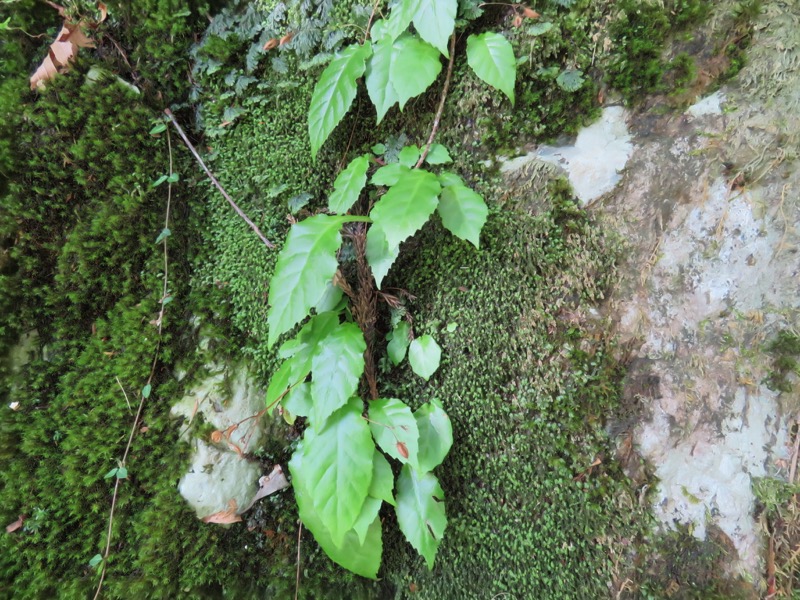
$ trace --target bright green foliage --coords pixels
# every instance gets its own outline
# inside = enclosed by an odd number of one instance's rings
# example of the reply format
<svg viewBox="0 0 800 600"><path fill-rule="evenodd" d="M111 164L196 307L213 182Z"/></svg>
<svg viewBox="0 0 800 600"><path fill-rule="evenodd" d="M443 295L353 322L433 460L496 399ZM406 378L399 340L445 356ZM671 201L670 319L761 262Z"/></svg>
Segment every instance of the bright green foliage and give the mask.
<svg viewBox="0 0 800 600"><path fill-rule="evenodd" d="M403 34L393 44L389 67L389 79L397 96L400 108L404 108L408 100L421 94L433 83L441 70L442 66L438 51L427 43L410 34Z"/></svg>
<svg viewBox="0 0 800 600"><path fill-rule="evenodd" d="M323 427L329 415L345 404L350 397L356 393L359 381L364 369L364 355L366 345L362 332L355 323L345 323L340 325L327 336L321 340L312 358L312 377L311 392L313 400L312 422L318 428Z"/></svg>
<svg viewBox="0 0 800 600"><path fill-rule="evenodd" d="M516 78L516 60L512 46L505 37L497 33L488 32L480 35L470 35L467 41L467 53L468 63L478 77L490 85L502 91L510 100L513 105L515 101L514 87Z"/></svg>
<svg viewBox="0 0 800 600"><path fill-rule="evenodd" d="M418 0L403 0L408 3L417 4L413 19L413 23L420 36L424 40L439 50L445 57L449 57L448 46L448 40L454 29L456 15L458 7L458 0L438 0L434 1Z"/></svg>
<svg viewBox="0 0 800 600"><path fill-rule="evenodd" d="M345 214L357 200L367 181L367 170L369 166L369 155L362 155L352 160L349 164L337 177L334 183L334 190L329 199L328 206L330 211L339 214Z"/></svg>
<svg viewBox="0 0 800 600"><path fill-rule="evenodd" d="M368 93L377 111L377 122L380 123L390 108L399 101L399 97L391 81L391 62L394 51L394 38L384 38L373 43L373 55L367 63L365 82Z"/></svg>
<svg viewBox="0 0 800 600"><path fill-rule="evenodd" d="M398 526L412 545L425 559L429 569L433 568L434 558L443 537L447 522L444 507L444 493L437 478L431 473L419 474L414 468L407 464L402 469L397 482L397 503L396 510Z"/></svg>
<svg viewBox="0 0 800 600"><path fill-rule="evenodd" d="M370 402L368 415L370 423L370 428L376 443L385 453L402 463L408 463L416 466L417 460L419 434L416 421L409 407L402 401L395 399L379 399Z"/></svg>
<svg viewBox="0 0 800 600"><path fill-rule="evenodd" d="M409 167L398 162L396 163L391 163L381 167L374 173L370 181L374 185L392 186L396 185L403 176L410 171Z"/></svg>
<svg viewBox="0 0 800 600"><path fill-rule="evenodd" d="M394 329L392 333L392 338L387 346L387 352L390 359L394 365L400 364L405 357L407 349L410 343L410 325L405 321L400 321Z"/></svg>
<svg viewBox="0 0 800 600"><path fill-rule="evenodd" d="M367 59L373 50L368 42L363 45L350 45L336 56L326 68L315 87L308 113L308 123L312 157L316 156L323 143L348 111L356 95L356 80L364 74Z"/></svg>
<svg viewBox="0 0 800 600"><path fill-rule="evenodd" d="M382 229L390 248L398 245L412 235L422 227L436 208L441 187L435 175L420 169L416 169L402 175L397 182L375 205L370 215L374 223Z"/></svg>
<svg viewBox="0 0 800 600"><path fill-rule="evenodd" d="M435 398L422 405L414 414L419 433L420 449L418 460L418 469L422 472L431 471L445 459L453 443L452 424L440 401Z"/></svg>
<svg viewBox="0 0 800 600"><path fill-rule="evenodd" d="M420 149L415 145L410 145L402 148L398 155L398 160L399 164L410 169L414 167L419 159L421 154Z"/></svg>
<svg viewBox="0 0 800 600"><path fill-rule="evenodd" d="M444 187L442 191L439 204L437 210L442 220L442 224L457 237L471 242L475 247L479 247L479 237L488 215L488 208L482 197L471 189L463 185L457 184Z"/></svg>
<svg viewBox="0 0 800 600"><path fill-rule="evenodd" d="M269 344L273 345L277 338L300 322L320 300L325 292L327 283L333 278L338 265L335 255L342 242L339 230L344 223L356 220L350 217L318 215L302 222L293 227L279 256L274 275L270 282L269 303L271 307L268 318L269 326Z"/></svg>
<svg viewBox="0 0 800 600"><path fill-rule="evenodd" d="M337 547L341 547L346 533L353 527L366 500L372 478L374 446L368 425L361 415L363 405L360 399L355 398L332 415L318 432L307 440L302 449L302 468L292 470L292 477L302 480L302 486L312 491L315 513Z"/></svg>
<svg viewBox="0 0 800 600"><path fill-rule="evenodd" d="M408 350L410 366L415 373L427 381L439 367L441 356L441 349L432 336L426 334L412 341Z"/></svg>
<svg viewBox="0 0 800 600"><path fill-rule="evenodd" d="M429 165L438 165L451 163L452 159L447 150L442 144L435 143L431 145L425 160Z"/></svg>
<svg viewBox="0 0 800 600"><path fill-rule="evenodd" d="M394 476L392 472L391 467L383 454L376 449L373 458L373 475L369 491L369 496L383 500L391 505L396 505L393 494L394 482Z"/></svg>
<svg viewBox="0 0 800 600"><path fill-rule="evenodd" d="M367 236L366 257L371 269L378 288L381 288L382 282L392 265L399 255L399 244L394 245L390 245L387 239L384 231L379 225L373 224L370 228Z"/></svg>

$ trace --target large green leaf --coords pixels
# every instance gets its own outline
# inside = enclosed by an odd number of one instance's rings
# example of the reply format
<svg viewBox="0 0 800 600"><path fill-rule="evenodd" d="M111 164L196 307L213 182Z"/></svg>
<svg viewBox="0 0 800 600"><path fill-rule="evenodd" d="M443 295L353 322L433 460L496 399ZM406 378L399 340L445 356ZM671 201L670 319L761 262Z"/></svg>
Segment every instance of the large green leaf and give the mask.
<svg viewBox="0 0 800 600"><path fill-rule="evenodd" d="M467 56L468 62L478 77L490 85L500 90L506 94L514 105L515 100L514 91L516 76L516 59L511 45L506 38L497 33L488 32L480 35L469 35L467 42Z"/></svg>
<svg viewBox="0 0 800 600"><path fill-rule="evenodd" d="M456 15L458 7L458 0L417 0L417 9L412 20L417 31L422 38L440 51L444 56L449 57L448 46L448 40L454 29Z"/></svg>
<svg viewBox="0 0 800 600"><path fill-rule="evenodd" d="M313 410L313 404L311 396L311 385L307 382L302 382L294 386L284 397L281 404L286 411L293 417L299 416L306 417L310 416Z"/></svg>
<svg viewBox="0 0 800 600"><path fill-rule="evenodd" d="M362 45L352 44L335 56L323 72L313 91L309 112L308 122L312 156L314 158L324 142L349 109L356 95L357 79L364 74L366 61L372 53L370 41Z"/></svg>
<svg viewBox="0 0 800 600"><path fill-rule="evenodd" d="M376 171L370 180L372 184L376 185L391 186L396 185L402 176L410 171L409 167L406 166L398 162L399 163L391 163L383 166Z"/></svg>
<svg viewBox="0 0 800 600"><path fill-rule="evenodd" d="M279 255L275 270L270 282L268 322L269 326L268 343L271 347L281 334L289 330L308 315L310 311L323 297L328 283L333 277L338 267L336 253L343 242L339 231L343 223L364 219L359 217L316 215L292 226L285 243Z"/></svg>
<svg viewBox="0 0 800 600"><path fill-rule="evenodd" d="M394 38L386 37L373 44L373 54L367 63L365 80L368 93L377 111L377 122L380 123L388 111L400 99L391 81L390 71L391 67L391 60L394 49Z"/></svg>
<svg viewBox="0 0 800 600"><path fill-rule="evenodd" d="M436 553L443 537L447 522L444 501L444 493L436 477L431 473L419 474L407 463L402 469L397 482L396 512L399 527L409 542L425 559L429 569L433 567Z"/></svg>
<svg viewBox="0 0 800 600"><path fill-rule="evenodd" d="M323 523L314 506L312 488L306 485L302 475L305 470L304 465L305 447L313 436L311 431L307 430L304 439L298 447L289 463L289 467L300 519L329 557L335 562L347 569L363 577L376 578L381 559L382 545L380 519L376 518L370 526L362 543L354 529L347 531L340 547L335 544L330 532Z"/></svg>
<svg viewBox="0 0 800 600"><path fill-rule="evenodd" d="M344 170L339 174L334 182L334 192L329 196L328 206L330 211L339 214L345 214L357 200L367 181L367 172L369 165L369 155L365 154L352 160Z"/></svg>
<svg viewBox="0 0 800 600"><path fill-rule="evenodd" d="M357 518L353 528L358 537L359 543L364 544L366 538L369 533L369 529L378 516L379 511L382 504L382 500L368 496L362 507L361 512Z"/></svg>
<svg viewBox="0 0 800 600"><path fill-rule="evenodd" d="M373 459L373 476L369 490L369 496L381 499L392 505L396 505L393 495L394 481L394 476L388 461L382 453L376 448Z"/></svg>
<svg viewBox="0 0 800 600"><path fill-rule="evenodd" d="M389 78L398 98L401 111L408 100L421 94L435 81L441 70L442 66L438 51L431 45L410 34L403 34L393 44L389 69Z"/></svg>
<svg viewBox="0 0 800 600"><path fill-rule="evenodd" d="M409 407L403 402L397 399L378 399L370 402L368 415L370 428L377 445L388 455L403 463L417 464L418 442L419 435L416 420Z"/></svg>
<svg viewBox="0 0 800 600"><path fill-rule="evenodd" d="M399 255L399 244L394 246L390 246L382 229L377 225L373 224L368 231L367 235L366 256L376 282L376 286L380 288L383 280L392 265Z"/></svg>
<svg viewBox="0 0 800 600"><path fill-rule="evenodd" d="M368 425L362 416L363 404L359 398L353 398L329 418L325 426L313 436L308 429L305 436L311 437L304 446L302 458L302 469L296 474L292 472L312 494L315 511L336 546L342 547L345 535L354 525L367 497L372 478L374 446Z"/></svg>
<svg viewBox="0 0 800 600"><path fill-rule="evenodd" d="M409 361L412 371L427 381L430 377L439 367L441 356L441 349L432 336L426 334L412 341L409 348Z"/></svg>
<svg viewBox="0 0 800 600"><path fill-rule="evenodd" d="M389 37L393 40L405 32L411 23L415 13L417 12L420 0L400 0L393 8L384 28L384 35Z"/></svg>
<svg viewBox="0 0 800 600"><path fill-rule="evenodd" d="M364 369L364 353L366 349L366 343L359 327L354 323L343 323L322 340L317 351L312 358L312 379L311 390L313 405L312 425L318 430L324 427L326 419L335 411L345 404L357 390L359 381Z"/></svg>
<svg viewBox="0 0 800 600"><path fill-rule="evenodd" d="M423 472L431 470L443 462L451 447L453 442L452 425L449 418L438 399L432 399L414 412L419 432L419 442L418 463L419 469Z"/></svg>
<svg viewBox="0 0 800 600"><path fill-rule="evenodd" d="M482 197L471 189L463 185L454 185L444 187L437 210L442 219L443 225L455 235L474 244L476 248L479 247L480 232L488 217L488 208Z"/></svg>
<svg viewBox="0 0 800 600"><path fill-rule="evenodd" d="M422 227L436 208L441 187L436 176L420 168L402 174L400 178L375 205L370 215L374 223L380 227L384 233L390 249L396 247Z"/></svg>
<svg viewBox="0 0 800 600"><path fill-rule="evenodd" d="M394 365L398 365L405 357L406 352L410 342L409 336L410 332L410 325L405 321L400 321L395 327L393 331L393 336L387 346L387 352L390 359Z"/></svg>

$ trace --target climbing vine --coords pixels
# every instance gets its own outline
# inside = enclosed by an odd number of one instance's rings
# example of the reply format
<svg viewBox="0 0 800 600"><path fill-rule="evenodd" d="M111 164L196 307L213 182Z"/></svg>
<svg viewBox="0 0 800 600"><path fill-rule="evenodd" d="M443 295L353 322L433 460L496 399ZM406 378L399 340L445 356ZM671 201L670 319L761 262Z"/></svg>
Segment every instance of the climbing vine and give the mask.
<svg viewBox="0 0 800 600"><path fill-rule="evenodd" d="M382 544L380 512L383 501L394 507L400 530L431 568L446 528L445 495L433 470L445 460L453 441L451 425L442 401L432 398L414 412L404 400L379 396L374 363L378 302L396 308L399 298L380 289L384 278L399 255L400 247L437 213L446 229L477 247L489 211L483 198L443 166L452 161L446 148L434 142L454 61L457 0L400 0L380 19L380 2L376 2L363 42L349 45L335 55L315 86L309 111L309 134L314 157L351 107L362 76L379 123L396 103L402 111L408 101L426 91L442 73L442 55L449 61L442 97L427 145L421 148L410 144L393 154L377 143L370 152L353 158L337 177L328 200L328 211L294 223L280 252L269 290L269 346L308 318L297 334L279 347L278 354L283 361L271 379L266 398L268 407L279 406L288 422L305 416L308 426L289 464L301 520L333 561L360 575L375 578L381 562ZM467 61L478 77L514 101L516 62L511 45L501 34L489 32L467 37ZM387 350L390 362L396 366L407 357L413 372L427 381L439 368L441 348L430 334L414 339L410 320L397 319ZM402 465L396 481L387 456ZM366 405L358 391L362 379L365 383ZM366 194L368 181L375 191Z"/></svg>

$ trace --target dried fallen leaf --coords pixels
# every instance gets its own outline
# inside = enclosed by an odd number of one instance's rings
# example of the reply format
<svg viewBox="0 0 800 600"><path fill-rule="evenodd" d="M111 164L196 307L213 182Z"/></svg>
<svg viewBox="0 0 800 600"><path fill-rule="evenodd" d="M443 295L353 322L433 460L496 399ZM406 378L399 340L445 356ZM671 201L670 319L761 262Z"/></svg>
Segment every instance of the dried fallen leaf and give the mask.
<svg viewBox="0 0 800 600"><path fill-rule="evenodd" d="M229 524L243 521L237 513L237 504L234 498L228 502L228 509L223 511L218 512L203 518L202 521L206 523Z"/></svg>
<svg viewBox="0 0 800 600"><path fill-rule="evenodd" d="M278 46L279 42L279 40L275 38L271 38L271 39L267 41L264 45L262 49L265 51L268 51L273 49Z"/></svg>
<svg viewBox="0 0 800 600"><path fill-rule="evenodd" d="M406 444L402 442L397 442L396 446L398 450L398 451L403 457L404 458L408 459L409 455L409 453Z"/></svg>
<svg viewBox="0 0 800 600"><path fill-rule="evenodd" d="M272 471L269 475L262 476L259 480L259 489L255 496L248 506L240 512L243 513L249 510L260 499L290 486L280 465L275 465Z"/></svg>
<svg viewBox="0 0 800 600"><path fill-rule="evenodd" d="M31 89L44 86L45 82L67 68L69 63L76 55L79 48L93 48L95 43L82 32L83 23L71 24L65 22L55 40L51 45L48 51L48 55L30 78L30 85Z"/></svg>
<svg viewBox="0 0 800 600"><path fill-rule="evenodd" d="M97 6L98 10L100 11L101 17L98 23L98 24L101 23L106 20L108 11L107 12L107 7L105 3L99 2Z"/></svg>
<svg viewBox="0 0 800 600"><path fill-rule="evenodd" d="M522 24L522 16L518 15L515 15L515 16L512 23L513 27L517 28L518 27Z"/></svg>
<svg viewBox="0 0 800 600"><path fill-rule="evenodd" d="M281 38L279 42L279 46L282 46L289 43L293 38L295 34L293 32L289 32Z"/></svg>
<svg viewBox="0 0 800 600"><path fill-rule="evenodd" d="M523 11L523 15L527 18L535 19L540 17L539 13L530 8L524 8Z"/></svg>
<svg viewBox="0 0 800 600"><path fill-rule="evenodd" d="M23 515L19 515L18 519L12 523L6 526L6 532L11 533L20 529L23 525L24 521L26 517Z"/></svg>

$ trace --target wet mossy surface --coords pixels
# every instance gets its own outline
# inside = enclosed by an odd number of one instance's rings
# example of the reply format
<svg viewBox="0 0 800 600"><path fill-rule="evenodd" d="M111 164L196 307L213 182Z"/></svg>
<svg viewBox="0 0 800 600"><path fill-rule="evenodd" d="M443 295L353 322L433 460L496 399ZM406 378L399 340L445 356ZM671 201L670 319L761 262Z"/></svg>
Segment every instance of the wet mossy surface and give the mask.
<svg viewBox="0 0 800 600"><path fill-rule="evenodd" d="M279 15L279 2L237 3L205 33L204 15L221 4L152 0L143 17L126 4L108 2L121 55L108 38L38 97L27 91L27 72L35 67L47 42L22 41L17 52L6 45L0 99L15 141L0 146L4 216L0 230L4 351L24 330L39 330L39 357L2 381L0 515L8 524L25 514L25 526L0 541L0 596L85 598L93 593L99 575L88 560L103 549L113 482L102 477L122 455L133 417L116 380L128 391L134 410L157 349L153 320L158 314L163 273L161 248L153 243L163 225L167 188L150 184L169 167L166 139L147 133L169 103L180 117L205 129L191 132L226 189L277 246L287 234L290 200L308 195L297 219L321 208L342 160L403 135L411 143L425 142L438 100L438 85L375 128L373 109L364 95L312 163L305 120L311 90L325 63L314 58L351 38L354 24L367 21L370 2L346 2L315 12L296 2ZM617 248L557 183L536 205L550 207L539 215L526 213L523 200L509 196L497 174L477 162L529 142L573 132L597 115L604 74L594 64L592 32L611 16L602 3L579 2L570 8L551 3L537 8L556 28L543 35L512 27L504 9L492 9L468 25L470 31L488 27L504 31L521 57L516 108L469 74L460 51L439 137L457 161L453 168L485 196L492 210L478 250L452 237L435 221L405 245L387 284L408 291L416 334L432 333L442 343L442 368L426 385L405 367L383 373L381 391L416 404L439 397L453 421L456 441L450 456L437 473L447 496L449 524L434 570L430 573L396 529L393 512L384 513L385 556L379 583L359 579L332 564L307 533L302 536L301 597L485 598L505 593L515 597L602 598L624 573L631 548L650 524L631 484L614 461L614 445L603 426L617 404L623 370L592 311L613 281ZM169 406L202 370L190 317L199 314L217 356L246 361L264 383L278 363L266 344L266 291L277 254L265 248L216 193L173 134L172 153L181 182L173 186L173 232L170 238L170 303L151 393L116 509L105 598L291 597L295 588L296 511L290 489L264 501L243 526L226 528L200 523L175 488L186 462L186 448L175 443L183 424L168 420ZM253 53L253 47L298 25L308 25L296 45L269 55ZM299 432L289 427L263 451L263 463L286 462ZM59 21L24 2L18 26L55 32ZM110 79L91 87L84 76L95 62L140 87L140 96ZM555 81L565 69L582 70L587 80L577 91L566 91ZM675 81L689 78L692 66L684 60L674 71ZM699 3L683 2L688 20L699 18ZM172 369L180 362L190 375L179 384ZM635 35L652 37L649 28L633 29Z"/></svg>

